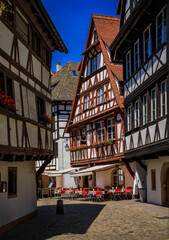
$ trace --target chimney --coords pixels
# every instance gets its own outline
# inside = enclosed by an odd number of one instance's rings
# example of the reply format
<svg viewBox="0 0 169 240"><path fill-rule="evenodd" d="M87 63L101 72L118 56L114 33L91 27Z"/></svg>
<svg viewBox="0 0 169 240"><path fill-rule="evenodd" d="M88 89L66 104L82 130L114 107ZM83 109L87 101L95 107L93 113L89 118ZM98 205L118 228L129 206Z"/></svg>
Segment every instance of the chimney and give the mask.
<svg viewBox="0 0 169 240"><path fill-rule="evenodd" d="M58 72L62 67L62 66L61 62L57 62L56 67L56 71Z"/></svg>

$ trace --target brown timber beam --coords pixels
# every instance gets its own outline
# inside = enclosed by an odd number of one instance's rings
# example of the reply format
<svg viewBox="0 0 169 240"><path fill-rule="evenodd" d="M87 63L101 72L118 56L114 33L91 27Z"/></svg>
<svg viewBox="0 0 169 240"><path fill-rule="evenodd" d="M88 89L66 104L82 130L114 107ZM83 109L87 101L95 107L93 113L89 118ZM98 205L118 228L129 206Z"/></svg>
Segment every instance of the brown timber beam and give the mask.
<svg viewBox="0 0 169 240"><path fill-rule="evenodd" d="M130 174L134 179L135 175L128 162L126 161L124 161L125 165L128 170Z"/></svg>
<svg viewBox="0 0 169 240"><path fill-rule="evenodd" d="M36 178L38 178L44 171L47 166L51 161L52 158L50 157L48 157L41 166L36 173Z"/></svg>
<svg viewBox="0 0 169 240"><path fill-rule="evenodd" d="M147 166L139 159L137 159L136 161L147 173Z"/></svg>

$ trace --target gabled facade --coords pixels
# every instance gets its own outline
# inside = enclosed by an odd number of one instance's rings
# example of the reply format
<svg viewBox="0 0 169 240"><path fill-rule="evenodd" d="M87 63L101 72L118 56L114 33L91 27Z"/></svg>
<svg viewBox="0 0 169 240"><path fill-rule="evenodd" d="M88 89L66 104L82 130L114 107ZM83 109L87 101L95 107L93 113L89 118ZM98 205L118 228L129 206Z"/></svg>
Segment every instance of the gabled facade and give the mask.
<svg viewBox="0 0 169 240"><path fill-rule="evenodd" d="M122 82L122 67L120 63L112 62L109 47L111 43L117 34L119 29L119 18L92 14L88 36L82 61L79 68L80 72L72 110L67 127L67 132L70 132L70 152L71 164L73 167L78 166L82 166L91 167L100 164L111 164L123 162L124 156L124 148L123 135L124 131L123 118L123 99L121 86ZM88 176L83 179L82 185L91 186L96 184L102 187L109 185L117 186L124 185L124 177L121 184L113 182L113 174L111 168L111 173L109 170L107 181L105 175L101 180L93 175L92 181ZM125 166L122 171L124 173ZM130 168L129 164L127 167Z"/></svg>
<svg viewBox="0 0 169 240"><path fill-rule="evenodd" d="M77 187L76 183L74 178L70 177L69 173L71 168L70 165L70 156L69 152L66 148L69 143L69 133L65 133L65 129L71 112L73 99L75 94L78 78L78 69L79 63L75 62L69 62L64 66L62 68L60 63L57 63L57 67L58 71L54 73L51 79L52 104L52 108L53 130L54 130L53 135L54 142L55 148L54 157L45 169L45 174L40 176L40 180L41 184L39 184L39 188L43 187L44 188L48 187L51 177L56 183L56 187L64 188L73 187ZM42 165L43 161L38 161L36 166L39 168ZM60 172L63 171L63 174Z"/></svg>
<svg viewBox="0 0 169 240"><path fill-rule="evenodd" d="M68 52L63 42L40 0L30 1L10 0L0 2L0 137L0 212L0 234L16 223L30 216L36 212L36 182L35 161L39 159L44 159L49 162L53 156L53 147L52 128L50 120L45 117L48 115L51 119L51 104L50 79L51 56L53 51L58 50L62 52ZM48 126L46 120L49 120Z"/></svg>
<svg viewBox="0 0 169 240"><path fill-rule="evenodd" d="M168 28L169 22L168 17L169 5L168 1L127 1L119 1L117 13L121 13L121 27L119 33L111 46L112 54L113 58L117 60L123 60L124 97L124 103L125 107L124 114L126 142L125 147L125 156L128 161L136 161L136 179L140 188L146 187L147 180L147 198L148 202L153 202L159 204L164 204L169 203L169 160L168 153L169 147L168 143L169 131L169 103L169 97L168 88L169 84L168 69L168 44L169 32Z"/></svg>

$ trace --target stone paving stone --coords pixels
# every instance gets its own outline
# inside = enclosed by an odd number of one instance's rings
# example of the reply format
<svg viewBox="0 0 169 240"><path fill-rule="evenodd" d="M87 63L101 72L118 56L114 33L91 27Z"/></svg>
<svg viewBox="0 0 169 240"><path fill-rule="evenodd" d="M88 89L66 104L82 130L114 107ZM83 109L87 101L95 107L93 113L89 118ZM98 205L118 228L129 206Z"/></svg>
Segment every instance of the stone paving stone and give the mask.
<svg viewBox="0 0 169 240"><path fill-rule="evenodd" d="M138 202L135 200L121 201L97 202L98 203L80 201L64 200L64 208L65 212L64 215L60 214L56 214L56 205L57 199L46 199L38 200L38 215L27 221L21 224L2 236L0 239L5 240L31 240L29 239L38 240L54 239L63 240L97 240L110 240L114 239L123 240L139 240L143 239L148 240L152 239L155 240L169 240L169 208Z"/></svg>

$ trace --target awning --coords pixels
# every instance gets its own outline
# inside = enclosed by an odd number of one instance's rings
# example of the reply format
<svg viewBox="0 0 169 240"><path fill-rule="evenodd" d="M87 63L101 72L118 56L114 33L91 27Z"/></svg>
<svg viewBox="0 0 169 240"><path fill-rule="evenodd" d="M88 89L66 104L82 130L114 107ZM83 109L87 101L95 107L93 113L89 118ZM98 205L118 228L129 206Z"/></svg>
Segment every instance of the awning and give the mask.
<svg viewBox="0 0 169 240"><path fill-rule="evenodd" d="M92 172L81 173L77 172L79 173L72 174L69 176L74 177L84 176L88 176L92 175Z"/></svg>
<svg viewBox="0 0 169 240"><path fill-rule="evenodd" d="M107 165L100 165L84 169L75 173L74 173L69 176L76 177L81 176L85 176L92 175L92 172L97 171L106 170L112 168L116 166L116 164L111 164Z"/></svg>
<svg viewBox="0 0 169 240"><path fill-rule="evenodd" d="M76 167L78 168L70 168L58 171L43 171L45 172L41 175L46 175L52 177L63 176L61 175L66 173L78 171L78 170L82 168L80 167Z"/></svg>

